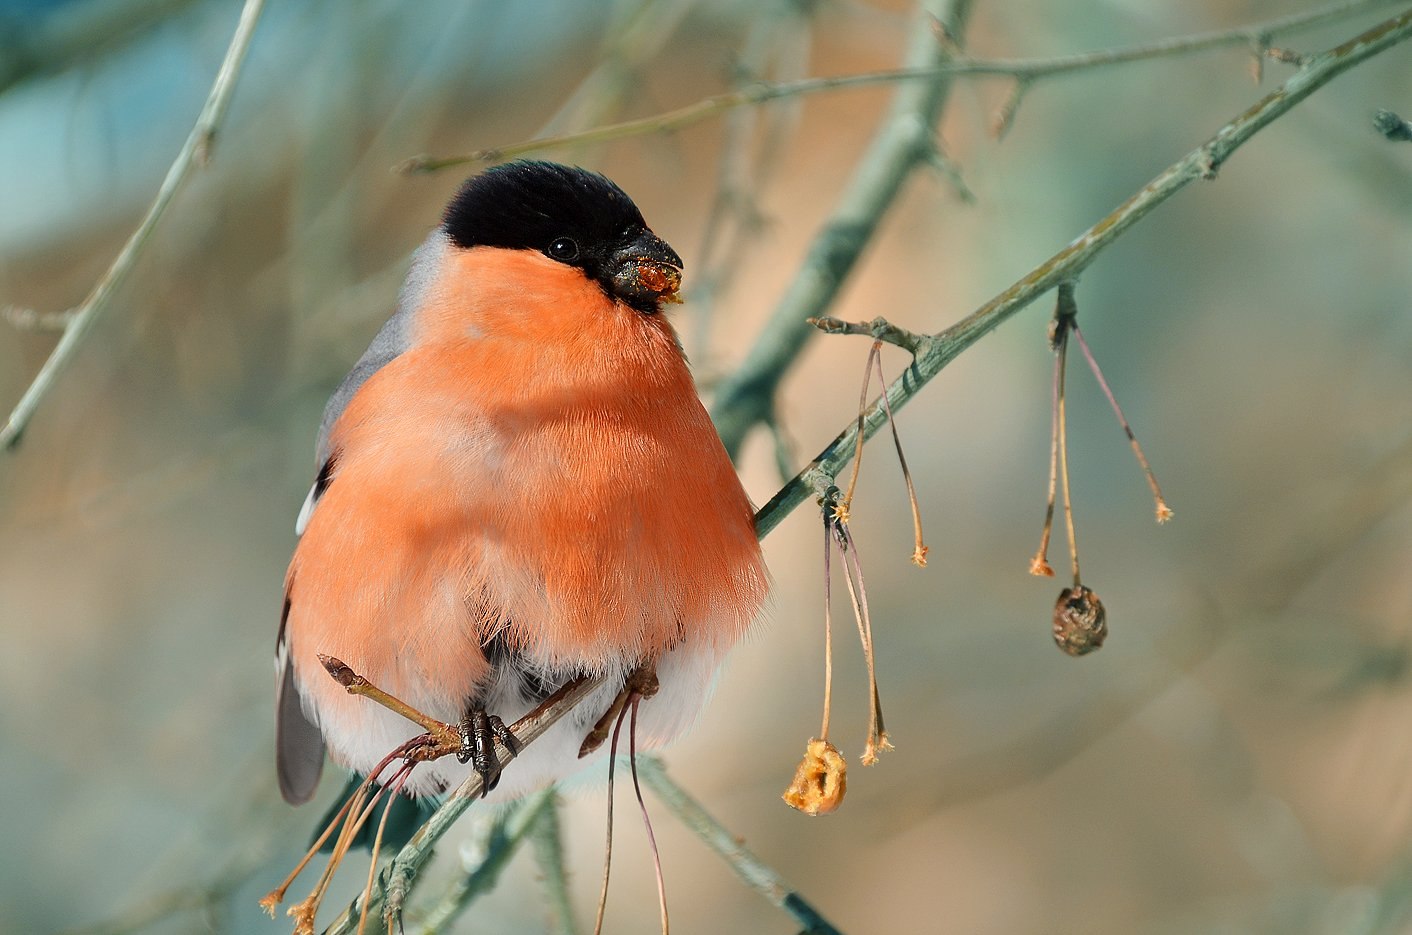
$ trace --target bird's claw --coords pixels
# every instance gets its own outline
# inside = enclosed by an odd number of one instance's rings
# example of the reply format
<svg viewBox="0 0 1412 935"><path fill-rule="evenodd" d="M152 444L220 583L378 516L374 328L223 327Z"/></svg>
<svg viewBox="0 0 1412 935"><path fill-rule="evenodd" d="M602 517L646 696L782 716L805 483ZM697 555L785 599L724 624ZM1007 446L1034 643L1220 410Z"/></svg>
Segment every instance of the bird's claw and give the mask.
<svg viewBox="0 0 1412 935"><path fill-rule="evenodd" d="M502 771L502 767L494 748L497 739L513 757L520 752L521 744L500 717L478 708L470 711L463 717L459 725L460 749L456 755L459 762L471 764L482 780L482 798L496 787Z"/></svg>

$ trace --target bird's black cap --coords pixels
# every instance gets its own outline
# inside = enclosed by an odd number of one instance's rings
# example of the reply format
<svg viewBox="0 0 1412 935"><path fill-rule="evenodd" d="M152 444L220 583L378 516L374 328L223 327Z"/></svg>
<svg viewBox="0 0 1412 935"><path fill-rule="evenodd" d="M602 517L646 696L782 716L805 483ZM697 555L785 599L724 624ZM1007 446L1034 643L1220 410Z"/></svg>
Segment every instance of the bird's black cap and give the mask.
<svg viewBox="0 0 1412 935"><path fill-rule="evenodd" d="M522 160L497 166L467 180L448 206L441 225L458 248L489 247L535 250L565 264L578 267L608 291L632 302L613 285L626 251L650 239L660 246L654 258L680 269L681 259L664 243L651 234L637 206L625 192L605 176L581 168L541 161Z"/></svg>

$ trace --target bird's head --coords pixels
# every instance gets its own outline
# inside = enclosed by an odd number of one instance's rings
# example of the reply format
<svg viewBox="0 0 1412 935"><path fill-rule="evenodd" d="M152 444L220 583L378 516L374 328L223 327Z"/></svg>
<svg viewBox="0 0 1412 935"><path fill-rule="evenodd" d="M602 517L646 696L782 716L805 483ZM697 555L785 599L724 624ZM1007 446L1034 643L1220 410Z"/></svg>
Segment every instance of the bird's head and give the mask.
<svg viewBox="0 0 1412 935"><path fill-rule="evenodd" d="M531 253L576 271L611 297L646 315L657 314L664 303L677 302L683 262L676 252L648 228L641 213L629 196L605 176L579 168L538 161L517 161L492 168L468 180L447 207L442 226L454 249L498 248Z"/></svg>

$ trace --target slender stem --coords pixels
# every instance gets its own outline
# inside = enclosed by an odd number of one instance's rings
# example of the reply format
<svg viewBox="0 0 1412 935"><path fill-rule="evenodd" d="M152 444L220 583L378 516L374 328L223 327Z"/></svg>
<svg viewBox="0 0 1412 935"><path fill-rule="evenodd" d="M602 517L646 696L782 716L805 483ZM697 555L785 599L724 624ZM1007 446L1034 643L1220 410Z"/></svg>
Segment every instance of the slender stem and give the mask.
<svg viewBox="0 0 1412 935"><path fill-rule="evenodd" d="M1066 323L1061 325L1058 335L1056 352L1058 373L1056 390L1058 450L1062 495L1068 542L1075 587L1081 584L1079 559L1070 491L1069 465L1067 454L1067 432L1065 391L1066 361L1069 329Z"/></svg>
<svg viewBox="0 0 1412 935"><path fill-rule="evenodd" d="M852 502L860 475L864 438L862 430L867 408L867 396L873 373L872 363L879 350L879 345L875 342L871 349L865 362L864 379L860 390L858 409L858 443L856 447L848 485L841 500L843 515L839 516L840 521L846 523L850 515ZM887 383L883 382L884 390Z"/></svg>
<svg viewBox="0 0 1412 935"><path fill-rule="evenodd" d="M1090 369L1099 384L1127 438L1154 497L1156 518L1159 523L1164 523L1171 518L1172 512L1165 501L1154 473L1130 425L1088 345L1076 320L1072 327L1073 334Z"/></svg>
<svg viewBox="0 0 1412 935"><path fill-rule="evenodd" d="M1220 165L1246 142L1341 73L1412 36L1412 10L1407 10L1320 54L1310 57L1287 81L1226 124L1213 137L1174 163L1088 230L961 321L925 341L913 364L886 390L894 409L901 406L969 347L1058 284L1073 279L1131 227L1195 180L1214 178ZM856 427L850 422L806 468L785 485L756 514L757 533L762 537L774 529L785 516L814 493L818 479L835 476L856 446ZM864 434L871 437L886 421L883 407L877 403L867 412Z"/></svg>
<svg viewBox="0 0 1412 935"><path fill-rule="evenodd" d="M659 758L645 755L639 758L639 772L643 782L671 812L707 846L718 854L745 883L772 904L790 914L807 935L841 935L837 929L827 921L771 868L752 853L739 838L723 826L667 774Z"/></svg>
<svg viewBox="0 0 1412 935"><path fill-rule="evenodd" d="M606 902L609 890L613 844L615 791L614 786L614 769L618 754L618 744L621 730L627 710L626 705L617 712L612 733L608 761L606 808L606 833L603 874L601 884L600 895L597 906L593 935L602 935L606 909Z"/></svg>
<svg viewBox="0 0 1412 935"><path fill-rule="evenodd" d="M430 717L398 698L387 693L353 670L339 659L319 653L318 658L330 675L350 694L362 696L415 723L437 739L444 746L455 746L459 741L459 732L454 726Z"/></svg>
<svg viewBox="0 0 1412 935"><path fill-rule="evenodd" d="M833 680L832 621L831 606L831 557L833 545L833 518L828 515L828 509L825 505L823 521L824 543L824 611L825 633L824 656L824 693L822 723L819 739L828 741L831 716L831 700Z"/></svg>
<svg viewBox="0 0 1412 935"><path fill-rule="evenodd" d="M629 761L634 792L640 811L648 839L653 860L655 878L659 897L660 926L662 935L669 935L670 929L667 896L660 852L649 813L645 803L641 788L636 745L636 732L638 712L642 696L634 694L630 703L629 748Z"/></svg>
<svg viewBox="0 0 1412 935"><path fill-rule="evenodd" d="M214 139L224 117L264 4L264 0L245 0L236 29L204 105L193 128L169 169L151 206L112 264L98 281L92 291L75 310L56 346L0 430L0 448L14 448L38 406L95 322L136 267L138 258L191 170L208 164Z"/></svg>
<svg viewBox="0 0 1412 935"><path fill-rule="evenodd" d="M919 503L911 473L906 461L898 428L885 392L881 397L907 491L914 528L914 550L912 561L919 567L926 567L929 549L925 544ZM879 380L879 385L885 389L888 384L881 363L881 339L874 342L871 359Z"/></svg>

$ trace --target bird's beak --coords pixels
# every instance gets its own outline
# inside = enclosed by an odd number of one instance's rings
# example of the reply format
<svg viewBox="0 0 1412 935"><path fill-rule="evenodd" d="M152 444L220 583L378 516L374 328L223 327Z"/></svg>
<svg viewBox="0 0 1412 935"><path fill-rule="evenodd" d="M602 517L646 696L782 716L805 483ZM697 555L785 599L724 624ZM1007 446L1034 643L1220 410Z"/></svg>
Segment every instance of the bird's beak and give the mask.
<svg viewBox="0 0 1412 935"><path fill-rule="evenodd" d="M612 259L612 281L614 293L632 306L646 312L660 311L661 302L673 303L682 301L678 295L682 272L682 260L670 246L650 231L644 230L632 243L615 253Z"/></svg>

